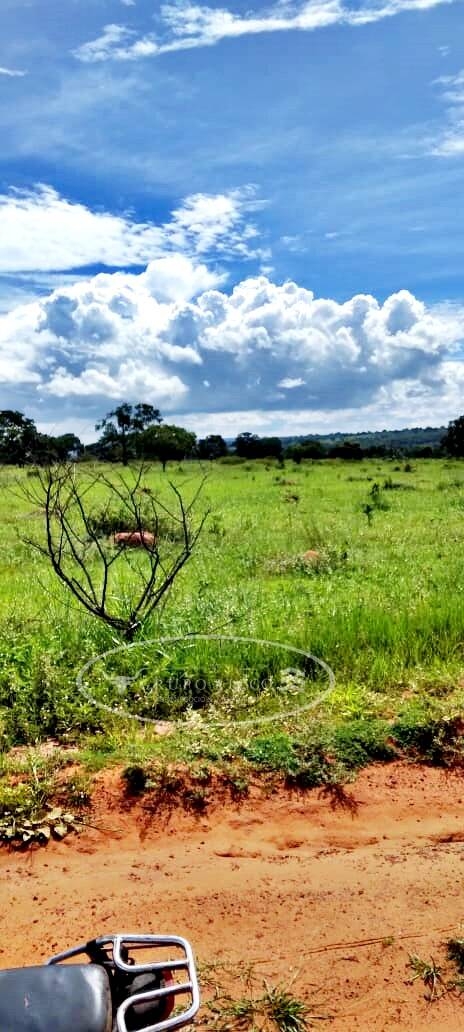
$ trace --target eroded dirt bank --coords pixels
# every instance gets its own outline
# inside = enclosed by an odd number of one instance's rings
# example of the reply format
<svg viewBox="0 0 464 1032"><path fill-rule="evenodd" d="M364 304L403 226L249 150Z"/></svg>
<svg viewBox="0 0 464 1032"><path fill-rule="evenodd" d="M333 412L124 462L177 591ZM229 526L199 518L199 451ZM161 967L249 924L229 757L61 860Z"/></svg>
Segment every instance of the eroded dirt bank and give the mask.
<svg viewBox="0 0 464 1032"><path fill-rule="evenodd" d="M98 796L95 822L99 828L30 854L0 852L0 966L41 960L51 953L96 934L118 930L175 932L189 937L202 963L256 962L256 971L274 983L294 977L293 992L314 1003L314 1012L330 1014L333 1020L316 1025L339 1032L434 1029L455 1032L464 1025L464 1001L451 992L429 1004L422 981L409 984L408 954L444 961L443 941L458 930L464 915L464 775L396 764L365 770L351 788L357 809L333 808L318 792L247 799L239 808L222 807L199 817L176 813L142 820L139 804L125 811L119 806L120 791L115 774L105 780Z"/></svg>

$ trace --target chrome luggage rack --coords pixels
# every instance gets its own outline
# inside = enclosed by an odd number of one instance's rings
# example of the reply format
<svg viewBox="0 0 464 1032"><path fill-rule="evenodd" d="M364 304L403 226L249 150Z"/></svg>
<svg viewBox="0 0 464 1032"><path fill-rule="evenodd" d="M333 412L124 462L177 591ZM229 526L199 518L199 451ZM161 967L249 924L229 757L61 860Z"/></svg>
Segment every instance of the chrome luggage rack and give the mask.
<svg viewBox="0 0 464 1032"><path fill-rule="evenodd" d="M119 1032L130 1032L125 1016L136 1007L141 1005L145 1010L150 1003L162 1002L172 997L187 996L186 1006L179 1010L176 1005L173 1014L146 1026L138 1026L141 1032L163 1032L183 1027L192 1021L199 1008L200 998L198 982L192 949L188 941L180 936L121 934L102 936L54 956L47 961L48 965L58 964L73 958L86 955L90 962L100 964L108 972L113 999L116 1004L116 1027ZM167 984L129 995L118 1004L118 989L136 977L153 973L162 983L167 974L169 980ZM174 950L174 957L165 959L137 962L132 955L138 951L151 949L158 951ZM177 981L170 977L177 972L180 976L185 971L186 977Z"/></svg>

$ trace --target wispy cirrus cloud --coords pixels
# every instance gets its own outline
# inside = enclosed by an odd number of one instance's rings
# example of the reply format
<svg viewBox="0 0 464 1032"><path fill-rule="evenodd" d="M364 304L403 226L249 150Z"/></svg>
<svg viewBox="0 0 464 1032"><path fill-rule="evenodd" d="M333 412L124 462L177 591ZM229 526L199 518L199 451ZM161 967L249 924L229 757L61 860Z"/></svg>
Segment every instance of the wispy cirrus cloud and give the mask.
<svg viewBox="0 0 464 1032"><path fill-rule="evenodd" d="M199 47L212 46L225 39L267 33L295 31L313 31L337 24L360 26L380 21L407 11L424 11L440 5L454 3L458 0L388 0L382 3L367 3L356 8L348 6L339 0L311 0L304 2L279 3L261 11L243 16L227 9L194 4L181 0L177 3L167 3L161 6L162 32L139 34L123 25L107 24L99 37L83 44L72 52L78 60L88 63L109 60L126 61Z"/></svg>
<svg viewBox="0 0 464 1032"><path fill-rule="evenodd" d="M434 142L432 148L432 154L442 157L454 157L464 155L464 68L454 75L442 76L434 82L442 91L442 98L446 105L446 125Z"/></svg>
<svg viewBox="0 0 464 1032"><path fill-rule="evenodd" d="M4 67L0 66L0 76L8 77L13 78L19 77L21 78L28 74L25 70L13 69L8 67Z"/></svg>
<svg viewBox="0 0 464 1032"><path fill-rule="evenodd" d="M121 55L133 46L131 42L135 33L124 26L111 23L105 26L101 35L95 39L84 44L74 51L74 56L86 63L91 63L106 60L114 55L118 60L118 55Z"/></svg>

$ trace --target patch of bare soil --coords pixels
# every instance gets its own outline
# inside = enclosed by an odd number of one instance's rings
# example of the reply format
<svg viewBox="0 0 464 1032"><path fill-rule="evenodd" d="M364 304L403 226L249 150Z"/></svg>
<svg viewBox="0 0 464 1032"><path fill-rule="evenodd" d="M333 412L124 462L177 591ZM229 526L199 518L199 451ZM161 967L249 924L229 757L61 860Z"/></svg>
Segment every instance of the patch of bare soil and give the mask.
<svg viewBox="0 0 464 1032"><path fill-rule="evenodd" d="M337 1032L457 1031L464 1025L464 1000L451 991L432 1003L421 979L410 982L409 953L445 964L444 940L458 931L464 916L464 775L397 764L372 767L361 774L351 790L355 805L331 799L315 791L299 795L280 792L265 798L255 792L237 808L220 804L205 815L144 811L141 803L123 804L118 776L113 773L104 777L96 797L95 827L80 835L27 854L0 852L0 966L39 962L50 954L101 933L118 930L173 932L190 938L201 964L216 964L218 982L225 971L239 972L252 962L256 976L276 985L292 979L292 991L332 1019L316 1025Z"/></svg>

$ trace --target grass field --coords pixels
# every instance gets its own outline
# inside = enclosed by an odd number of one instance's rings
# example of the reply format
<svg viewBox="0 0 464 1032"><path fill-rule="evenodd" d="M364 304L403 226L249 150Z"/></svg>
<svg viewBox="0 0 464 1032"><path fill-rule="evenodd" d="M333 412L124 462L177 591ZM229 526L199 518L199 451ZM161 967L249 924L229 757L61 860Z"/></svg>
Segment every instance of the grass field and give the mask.
<svg viewBox="0 0 464 1032"><path fill-rule="evenodd" d="M464 464L457 461L421 460L412 462L366 460L360 463L325 462L278 465L273 462L211 465L196 509L211 511L191 559L178 576L166 603L140 632L142 639L199 634L249 637L288 644L315 654L332 666L336 687L308 712L288 716L303 699L301 684L286 668L302 667L307 676L303 690L318 694L326 683L295 654L258 645L202 640L165 646L165 654L125 651L92 668L85 681L92 696L114 708L121 703L117 678L136 676L142 662L143 672L124 696L124 707L139 716L166 719L189 717L176 733L160 740L150 725L115 715L92 703L76 687L76 675L87 661L118 644L115 634L81 609L42 556L23 539L43 536L43 513L20 493L34 486L32 471L4 469L0 474L0 517L4 530L0 567L0 741L6 767L9 747L53 737L63 742L78 741L90 767L118 758L137 763L148 756L223 761L237 756L268 769L297 770L317 770L328 759L350 769L372 757L389 756L391 736L400 747L457 751L456 723L464 707ZM166 501L171 478L187 499L193 496L206 471L199 465L170 466L165 475L154 465L143 482ZM123 609L144 556L134 551L122 564L113 588L113 606ZM249 727L242 720L256 712L269 720ZM301 560L309 548L319 553L316 563ZM270 677L278 689L264 691ZM96 485L94 502L98 507L100 487Z"/></svg>

